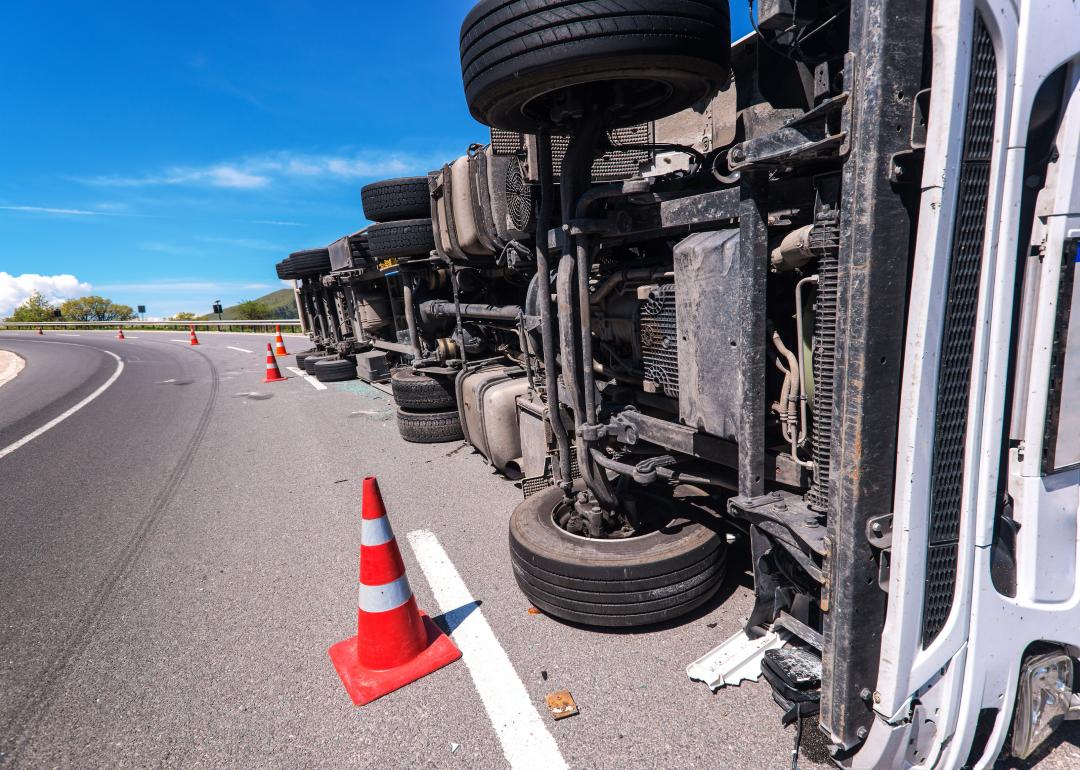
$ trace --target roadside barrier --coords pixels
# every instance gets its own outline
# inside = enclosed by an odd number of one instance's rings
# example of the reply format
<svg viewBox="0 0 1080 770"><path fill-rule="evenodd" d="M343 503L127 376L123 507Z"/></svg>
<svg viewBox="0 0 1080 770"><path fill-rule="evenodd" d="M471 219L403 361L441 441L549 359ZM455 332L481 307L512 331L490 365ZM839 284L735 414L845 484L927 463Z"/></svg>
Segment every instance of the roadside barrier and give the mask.
<svg viewBox="0 0 1080 770"><path fill-rule="evenodd" d="M266 376L265 374L264 383L283 381L288 380L281 373L272 350L270 343L267 343Z"/></svg>
<svg viewBox="0 0 1080 770"><path fill-rule="evenodd" d="M276 333L275 340L275 349L274 351L276 356L287 356L288 354L285 348L280 326L278 324L275 328Z"/></svg>
<svg viewBox="0 0 1080 770"><path fill-rule="evenodd" d="M124 334L123 331L122 327L118 327L117 339L122 340L126 339Z"/></svg>
<svg viewBox="0 0 1080 770"><path fill-rule="evenodd" d="M195 346L200 344L197 338L193 324L189 327L190 331L190 345Z"/></svg>
<svg viewBox="0 0 1080 770"><path fill-rule="evenodd" d="M399 549L389 523L376 478L367 476L363 483L357 635L329 647L329 655L346 690L356 705L364 705L445 666L461 657L460 649L418 607L408 582Z"/></svg>

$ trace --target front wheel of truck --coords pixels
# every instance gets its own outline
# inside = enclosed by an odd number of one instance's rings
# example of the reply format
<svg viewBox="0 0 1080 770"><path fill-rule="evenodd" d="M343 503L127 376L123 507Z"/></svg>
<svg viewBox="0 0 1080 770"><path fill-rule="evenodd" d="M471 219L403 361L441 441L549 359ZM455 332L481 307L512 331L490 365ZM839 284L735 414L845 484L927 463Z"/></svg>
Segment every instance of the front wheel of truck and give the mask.
<svg viewBox="0 0 1080 770"><path fill-rule="evenodd" d="M726 566L727 544L716 514L686 499L645 498L644 505L652 500L658 510L652 524L639 536L613 539L587 538L567 532L557 521L564 498L560 489L552 487L528 497L512 512L509 528L511 563L519 587L535 606L551 616L579 624L606 627L646 626L668 621L702 606L716 594L723 582Z"/></svg>

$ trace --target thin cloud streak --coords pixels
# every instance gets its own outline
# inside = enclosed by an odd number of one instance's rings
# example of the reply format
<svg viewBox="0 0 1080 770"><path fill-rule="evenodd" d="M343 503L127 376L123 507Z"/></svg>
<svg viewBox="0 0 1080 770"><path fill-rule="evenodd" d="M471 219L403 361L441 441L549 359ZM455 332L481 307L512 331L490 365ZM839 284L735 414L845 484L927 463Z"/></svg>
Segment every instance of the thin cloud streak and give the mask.
<svg viewBox="0 0 1080 770"><path fill-rule="evenodd" d="M76 180L87 185L106 187L193 186L248 190L263 189L283 180L308 181L331 179L349 181L425 172L431 164L429 160L410 155L380 151L366 151L349 154L322 155L283 151L202 166L176 166L167 168L160 172L141 176L100 176Z"/></svg>
<svg viewBox="0 0 1080 770"><path fill-rule="evenodd" d="M90 210L22 205L0 205L0 210L19 212L38 213L66 216L124 216L116 212L96 211Z"/></svg>

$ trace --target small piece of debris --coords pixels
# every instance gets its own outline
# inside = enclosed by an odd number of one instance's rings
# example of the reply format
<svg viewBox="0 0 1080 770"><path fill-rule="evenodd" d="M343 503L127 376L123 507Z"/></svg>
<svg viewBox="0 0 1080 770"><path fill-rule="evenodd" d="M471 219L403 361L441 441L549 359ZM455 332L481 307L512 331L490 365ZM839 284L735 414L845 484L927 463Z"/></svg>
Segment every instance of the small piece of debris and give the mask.
<svg viewBox="0 0 1080 770"><path fill-rule="evenodd" d="M333 482L334 484L343 483L348 481L348 479L339 479L341 480L336 480Z"/></svg>
<svg viewBox="0 0 1080 770"><path fill-rule="evenodd" d="M548 678L548 672L545 670L541 670L540 674L543 681L546 681Z"/></svg>
<svg viewBox="0 0 1080 770"><path fill-rule="evenodd" d="M451 748L451 752L452 754L456 753L456 752L460 746L460 744L451 742L450 746Z"/></svg>
<svg viewBox="0 0 1080 770"><path fill-rule="evenodd" d="M572 696L568 691L565 690L552 693L546 696L545 700L550 711L554 719L558 720L578 714L579 710Z"/></svg>
<svg viewBox="0 0 1080 770"><path fill-rule="evenodd" d="M706 624L708 628L713 629L711 628L716 628L718 624L717 622L711 622L713 623L708 623Z"/></svg>
<svg viewBox="0 0 1080 770"><path fill-rule="evenodd" d="M537 615L542 614L540 610L534 606L529 606L526 613L533 615Z"/></svg>

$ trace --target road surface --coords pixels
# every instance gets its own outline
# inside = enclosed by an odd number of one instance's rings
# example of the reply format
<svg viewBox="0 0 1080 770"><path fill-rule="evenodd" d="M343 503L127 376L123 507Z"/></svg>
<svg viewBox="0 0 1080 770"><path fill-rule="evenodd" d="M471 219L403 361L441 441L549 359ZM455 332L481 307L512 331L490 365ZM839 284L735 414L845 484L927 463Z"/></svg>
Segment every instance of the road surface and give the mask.
<svg viewBox="0 0 1080 770"><path fill-rule="evenodd" d="M788 768L792 739L763 683L712 692L685 677L685 665L739 629L752 604L747 564L736 565L718 599L680 624L639 633L604 633L578 628L532 613L510 576L505 522L521 493L462 445L410 445L399 440L388 395L357 382L319 388L286 370L289 382L263 385L266 339L252 335L206 334L194 349L177 333L137 332L121 343L108 333L0 334L0 347L26 359L26 369L0 389L0 721L0 764L21 767L101 766L506 767L524 730L539 742L532 766ZM468 657L364 708L353 707L330 663L326 648L355 632L360 482L365 475L378 476L419 605L458 634ZM1039 770L1080 766L1075 729L1039 755ZM556 723L545 713L545 694L569 689L582 713ZM800 767L828 767L819 736L807 729ZM431 547L445 552L447 563L433 567ZM286 337L290 349L302 347L301 338Z"/></svg>

